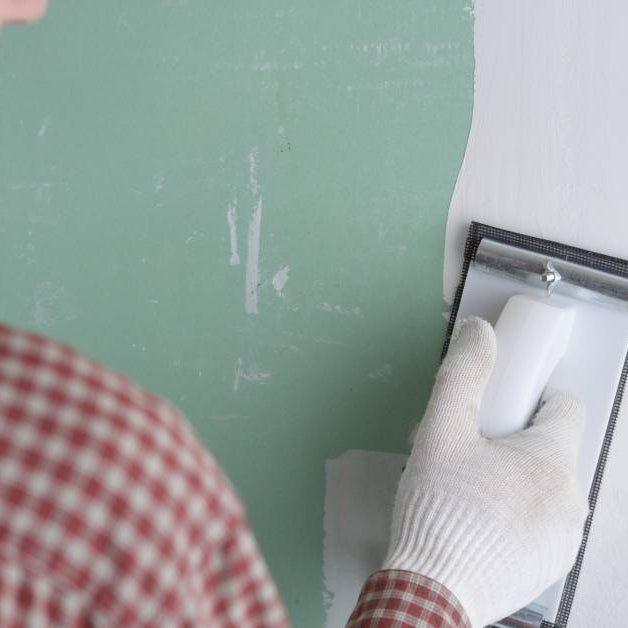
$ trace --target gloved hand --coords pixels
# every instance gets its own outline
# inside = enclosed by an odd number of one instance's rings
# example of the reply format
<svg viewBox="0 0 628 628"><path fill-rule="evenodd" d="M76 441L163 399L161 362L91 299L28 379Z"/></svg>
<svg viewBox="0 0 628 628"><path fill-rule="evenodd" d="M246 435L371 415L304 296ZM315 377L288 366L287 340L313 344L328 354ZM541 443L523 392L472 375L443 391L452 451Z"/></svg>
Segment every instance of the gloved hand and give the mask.
<svg viewBox="0 0 628 628"><path fill-rule="evenodd" d="M455 333L438 375L426 413L415 435L413 450L401 479L394 506L390 546L383 568L407 570L424 575L442 584L454 594L466 611L474 628L484 626L524 607L550 585L567 573L575 561L588 509L587 500L576 479L576 461L584 420L584 404L564 392L551 393L528 429L502 439L490 440L480 436L477 416L483 392L495 361L496 347L494 331L488 322L475 318L463 322Z"/></svg>

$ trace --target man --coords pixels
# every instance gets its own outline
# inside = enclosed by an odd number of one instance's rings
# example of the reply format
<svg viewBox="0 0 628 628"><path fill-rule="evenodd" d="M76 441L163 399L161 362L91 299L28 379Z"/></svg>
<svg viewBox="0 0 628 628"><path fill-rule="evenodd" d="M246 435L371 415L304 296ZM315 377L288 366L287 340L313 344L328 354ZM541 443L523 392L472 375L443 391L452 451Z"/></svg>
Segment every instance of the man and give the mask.
<svg viewBox="0 0 628 628"><path fill-rule="evenodd" d="M231 485L175 407L101 365L54 341L0 325L0 626L286 626L289 620L247 525L244 510ZM586 499L576 484L575 465L584 416L580 402L563 393L550 394L531 428L508 438L490 441L478 434L477 414L484 388L495 362L495 335L489 323L471 318L458 328L437 380L396 497L389 550L381 570L367 579L348 625L355 627L388 626L482 626L521 608L569 569L575 559L587 510ZM46 0L0 0L0 23L24 23L44 14Z"/></svg>

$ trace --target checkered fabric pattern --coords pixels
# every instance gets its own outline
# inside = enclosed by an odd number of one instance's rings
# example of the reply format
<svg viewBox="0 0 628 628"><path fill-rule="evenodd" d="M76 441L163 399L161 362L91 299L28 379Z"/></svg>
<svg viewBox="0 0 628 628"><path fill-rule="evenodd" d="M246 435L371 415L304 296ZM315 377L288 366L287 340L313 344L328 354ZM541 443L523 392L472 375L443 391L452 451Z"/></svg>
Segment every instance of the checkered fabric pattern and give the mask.
<svg viewBox="0 0 628 628"><path fill-rule="evenodd" d="M415 573L399 570L382 570L371 575L362 588L357 604L347 624L347 628L470 628L470 624L465 612L458 601L448 589L431 579Z"/></svg>
<svg viewBox="0 0 628 628"><path fill-rule="evenodd" d="M0 325L0 626L7 628L28 626L203 627L281 627L289 625L284 608L247 524L242 506L230 484L176 408L101 365L56 342Z"/></svg>

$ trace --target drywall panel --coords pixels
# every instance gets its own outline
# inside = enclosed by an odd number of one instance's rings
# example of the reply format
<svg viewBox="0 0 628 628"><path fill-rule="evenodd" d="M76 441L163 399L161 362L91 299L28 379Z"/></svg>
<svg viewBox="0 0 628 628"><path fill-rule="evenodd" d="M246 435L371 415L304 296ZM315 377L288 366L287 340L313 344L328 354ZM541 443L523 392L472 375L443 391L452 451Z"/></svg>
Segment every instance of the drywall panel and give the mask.
<svg viewBox="0 0 628 628"><path fill-rule="evenodd" d="M436 369L443 333L441 276L446 215L470 126L473 71L473 21L468 0L347 0L335 1L287 0L211 2L196 0L107 1L57 0L44 21L26 29L2 29L0 49L0 319L68 341L177 403L230 475L247 504L251 521L296 627L321 626L325 620L323 570L324 463L349 449L405 451L407 434L420 415Z"/></svg>

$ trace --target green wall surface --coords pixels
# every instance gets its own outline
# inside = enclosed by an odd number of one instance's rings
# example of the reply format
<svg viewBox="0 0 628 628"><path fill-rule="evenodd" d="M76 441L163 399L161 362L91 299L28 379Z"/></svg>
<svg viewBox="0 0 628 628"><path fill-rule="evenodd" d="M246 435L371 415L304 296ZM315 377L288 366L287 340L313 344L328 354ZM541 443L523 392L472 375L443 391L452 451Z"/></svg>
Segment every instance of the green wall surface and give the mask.
<svg viewBox="0 0 628 628"><path fill-rule="evenodd" d="M186 0L53 0L48 18L33 27L2 30L0 50L0 319L67 341L178 404L230 476L248 506L249 518L296 626L322 626L325 617L322 569L324 462L349 448L405 452L408 432L421 413L437 366L444 330L442 291L443 240L447 210L470 126L473 74L472 13L467 0L343 0L331 2L288 0L214 2ZM258 314L245 312L247 258L258 295ZM254 276L255 229L248 231L261 198L259 277ZM235 207L239 265L232 265L228 207ZM290 274L280 295L273 285L273 276L288 265Z"/></svg>

